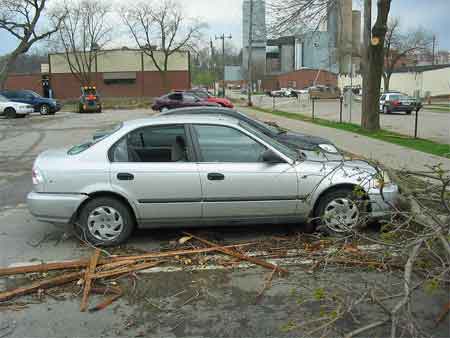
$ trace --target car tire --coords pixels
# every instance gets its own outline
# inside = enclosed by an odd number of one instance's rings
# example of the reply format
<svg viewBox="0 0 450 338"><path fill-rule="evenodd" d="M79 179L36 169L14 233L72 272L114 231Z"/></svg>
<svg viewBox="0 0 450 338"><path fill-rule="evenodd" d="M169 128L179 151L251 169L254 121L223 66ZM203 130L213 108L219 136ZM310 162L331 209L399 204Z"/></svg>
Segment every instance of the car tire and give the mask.
<svg viewBox="0 0 450 338"><path fill-rule="evenodd" d="M386 114L390 114L390 112L387 106L383 106L383 113Z"/></svg>
<svg viewBox="0 0 450 338"><path fill-rule="evenodd" d="M45 104L42 104L39 108L39 112L40 114L46 116L44 115L49 115L50 113L50 109L49 105Z"/></svg>
<svg viewBox="0 0 450 338"><path fill-rule="evenodd" d="M4 114L8 119L13 119L17 117L17 116L16 112L14 108L9 107L5 109Z"/></svg>
<svg viewBox="0 0 450 338"><path fill-rule="evenodd" d="M124 243L131 235L135 227L135 219L133 214L129 207L118 199L110 197L99 197L91 200L85 204L81 211L79 218L79 223L83 232L83 238L93 245L104 246L115 246Z"/></svg>
<svg viewBox="0 0 450 338"><path fill-rule="evenodd" d="M407 116L408 115L411 115L412 111L406 111Z"/></svg>
<svg viewBox="0 0 450 338"><path fill-rule="evenodd" d="M355 193L355 191L349 188L339 188L326 193L321 197L316 206L314 214L315 221L315 225L333 233L345 233L355 228L359 223L364 203L364 199L358 196L359 194Z"/></svg>
<svg viewBox="0 0 450 338"><path fill-rule="evenodd" d="M161 110L160 111L161 113L166 112L169 110L167 107L163 107L159 109Z"/></svg>

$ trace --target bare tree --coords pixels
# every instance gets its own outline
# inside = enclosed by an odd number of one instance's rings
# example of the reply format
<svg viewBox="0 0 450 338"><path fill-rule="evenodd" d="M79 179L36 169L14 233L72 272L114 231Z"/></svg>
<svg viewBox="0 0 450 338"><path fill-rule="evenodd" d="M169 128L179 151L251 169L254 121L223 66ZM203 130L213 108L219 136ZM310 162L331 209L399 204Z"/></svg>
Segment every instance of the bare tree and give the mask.
<svg viewBox="0 0 450 338"><path fill-rule="evenodd" d="M398 63L403 59L412 59L417 52L429 50L432 44L433 34L421 28L404 33L401 30L400 18L394 18L389 22L388 29L386 36L385 51L386 55L385 56L386 61L383 75L384 81L384 90L390 90L390 79L395 68L398 67Z"/></svg>
<svg viewBox="0 0 450 338"><path fill-rule="evenodd" d="M57 17L53 17L51 21L54 24L50 27L40 27L47 13L47 5L50 0L1 0L0 5L0 29L5 31L18 40L18 44L14 50L9 54L6 61L2 66L0 70L0 89L4 88L11 65L17 60L18 56L28 52L33 45L37 42L48 38L58 30L64 17L64 13Z"/></svg>
<svg viewBox="0 0 450 338"><path fill-rule="evenodd" d="M270 15L269 22L269 30L272 35L277 35L290 34L298 29L307 30L317 30L322 23L326 22L328 13L338 4L339 0L272 0L268 3L267 1L268 11Z"/></svg>
<svg viewBox="0 0 450 338"><path fill-rule="evenodd" d="M121 11L122 18L139 48L149 57L156 68L162 76L164 88L166 85L166 74L169 69L169 59L176 53L185 50L195 50L200 39L202 30L205 25L196 20L185 16L180 6L172 0L163 0L159 2L140 1L132 8L126 8ZM162 54L162 58L158 55Z"/></svg>
<svg viewBox="0 0 450 338"><path fill-rule="evenodd" d="M101 51L111 40L112 27L110 17L110 8L106 1L96 1L82 0L78 2L66 2L61 11L67 13L64 19L57 37L54 42L57 50L63 51L66 61L69 66L71 72L82 86L92 85L94 80L93 72L96 72L96 62L97 56Z"/></svg>

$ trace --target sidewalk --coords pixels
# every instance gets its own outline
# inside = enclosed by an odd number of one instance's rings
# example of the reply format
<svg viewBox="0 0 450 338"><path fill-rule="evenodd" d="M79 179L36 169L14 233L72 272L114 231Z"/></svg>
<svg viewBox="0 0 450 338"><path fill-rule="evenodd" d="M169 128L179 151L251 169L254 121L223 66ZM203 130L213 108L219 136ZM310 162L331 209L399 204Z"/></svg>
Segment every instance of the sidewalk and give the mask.
<svg viewBox="0 0 450 338"><path fill-rule="evenodd" d="M371 138L349 132L322 126L302 121L295 120L253 110L246 107L238 107L240 111L264 121L272 121L277 123L284 128L294 131L322 137L330 140L343 150L370 159L377 161L389 167L396 169L402 169L406 168L416 171L425 170L425 165L434 165L442 163L445 169L450 170L450 159L445 158L429 154Z"/></svg>

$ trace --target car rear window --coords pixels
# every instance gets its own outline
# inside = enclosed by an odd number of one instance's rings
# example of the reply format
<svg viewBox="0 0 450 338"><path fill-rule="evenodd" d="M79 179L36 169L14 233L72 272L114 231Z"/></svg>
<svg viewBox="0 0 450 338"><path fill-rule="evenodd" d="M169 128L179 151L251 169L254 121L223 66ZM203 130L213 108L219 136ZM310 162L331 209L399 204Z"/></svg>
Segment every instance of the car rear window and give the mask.
<svg viewBox="0 0 450 338"><path fill-rule="evenodd" d="M115 133L122 128L123 124L124 123L120 123L120 124L109 130L102 131L101 133L104 134L100 137L94 139L80 144L75 146L68 150L68 155L76 155L81 153L90 148L94 145L107 138Z"/></svg>

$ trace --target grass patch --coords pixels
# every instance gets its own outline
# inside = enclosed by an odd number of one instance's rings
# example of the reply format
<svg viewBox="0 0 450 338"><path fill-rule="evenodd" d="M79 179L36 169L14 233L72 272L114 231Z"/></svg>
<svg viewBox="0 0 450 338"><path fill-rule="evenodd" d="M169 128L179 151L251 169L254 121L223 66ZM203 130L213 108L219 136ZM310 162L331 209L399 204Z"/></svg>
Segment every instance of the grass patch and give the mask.
<svg viewBox="0 0 450 338"><path fill-rule="evenodd" d="M425 105L423 109L428 111L439 112L446 113L450 113L450 106L448 105L433 105L429 106Z"/></svg>
<svg viewBox="0 0 450 338"><path fill-rule="evenodd" d="M345 122L341 123L319 118L311 119L313 118L300 114L287 112L278 110L274 111L257 107L251 107L255 110L279 116L312 123L327 127L333 128L350 132L372 138L395 144L434 155L441 156L441 157L450 158L450 144L443 144L429 140L417 138L417 139L401 134L385 130L381 130L376 132L370 132L361 128L359 125Z"/></svg>

